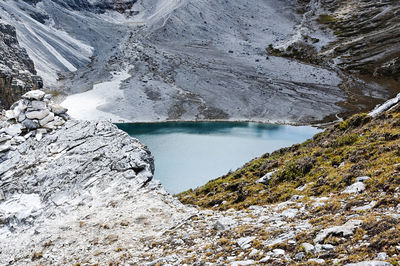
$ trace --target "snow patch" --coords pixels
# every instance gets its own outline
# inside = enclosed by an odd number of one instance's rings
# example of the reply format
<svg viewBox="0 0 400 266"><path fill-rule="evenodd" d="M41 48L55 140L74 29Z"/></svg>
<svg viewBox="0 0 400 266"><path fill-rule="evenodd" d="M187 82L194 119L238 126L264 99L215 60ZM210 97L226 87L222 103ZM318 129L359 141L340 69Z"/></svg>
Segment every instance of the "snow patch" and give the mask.
<svg viewBox="0 0 400 266"><path fill-rule="evenodd" d="M126 69L125 71L117 73L113 73L113 78L109 81L104 82L94 85L92 90L86 92L68 96L61 104L64 107L68 108L68 112L73 118L81 120L110 120L113 122L123 122L126 120L113 114L102 111L98 109L101 106L109 103L116 102L124 97L123 91L120 88L121 82L131 77L131 76Z"/></svg>
<svg viewBox="0 0 400 266"><path fill-rule="evenodd" d="M391 99L387 101L381 105L376 106L373 111L370 112L369 115L374 117L375 116L383 112L388 110L395 105L400 101L400 92L396 97Z"/></svg>

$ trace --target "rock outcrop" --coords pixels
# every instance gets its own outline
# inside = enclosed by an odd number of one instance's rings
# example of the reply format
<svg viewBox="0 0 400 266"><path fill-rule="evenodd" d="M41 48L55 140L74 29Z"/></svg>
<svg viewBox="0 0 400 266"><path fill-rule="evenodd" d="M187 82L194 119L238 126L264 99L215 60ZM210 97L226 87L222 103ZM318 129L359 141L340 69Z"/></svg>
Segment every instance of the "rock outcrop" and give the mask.
<svg viewBox="0 0 400 266"><path fill-rule="evenodd" d="M107 264L115 260L123 253L115 252L111 256L109 252L119 249L132 248L131 256L124 261L136 262L135 257L143 253L144 248L140 238L154 237L181 221L190 214L190 208L185 207L166 193L159 183L151 181L154 170L153 157L144 145L108 122L93 122L69 120L65 109L52 103L44 92L35 90L23 95L21 100L14 104L12 110L6 111L0 128L3 144L0 158L0 265L15 264L21 265L84 262ZM82 246L91 245L91 250L87 252L78 251L77 245Z"/></svg>
<svg viewBox="0 0 400 266"><path fill-rule="evenodd" d="M29 57L25 49L21 48L17 39L16 32L14 27L4 22L0 19L0 109L4 108L8 108L22 95L28 91L42 88L43 84L41 79L36 73L33 62Z"/></svg>

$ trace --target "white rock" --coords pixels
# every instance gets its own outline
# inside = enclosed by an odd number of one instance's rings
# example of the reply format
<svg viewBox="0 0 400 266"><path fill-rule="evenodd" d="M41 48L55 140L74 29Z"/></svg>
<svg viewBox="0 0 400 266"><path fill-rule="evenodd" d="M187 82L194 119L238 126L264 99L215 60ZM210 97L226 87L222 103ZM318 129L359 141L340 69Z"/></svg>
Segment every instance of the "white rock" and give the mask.
<svg viewBox="0 0 400 266"><path fill-rule="evenodd" d="M2 145L0 145L0 153L5 152L11 149L11 145L10 142L8 142Z"/></svg>
<svg viewBox="0 0 400 266"><path fill-rule="evenodd" d="M285 254L285 250L281 249L275 249L271 252L273 252L274 256L283 256Z"/></svg>
<svg viewBox="0 0 400 266"><path fill-rule="evenodd" d="M249 254L249 255L247 256L252 257L258 254L260 252L256 249L252 249L252 250Z"/></svg>
<svg viewBox="0 0 400 266"><path fill-rule="evenodd" d="M237 240L237 244L243 249L247 249L251 247L251 244L250 243L256 238L254 237L242 237Z"/></svg>
<svg viewBox="0 0 400 266"><path fill-rule="evenodd" d="M44 118L50 114L50 111L46 109L40 111L36 111L26 112L25 114L27 118L33 120L31 119L36 119L40 120Z"/></svg>
<svg viewBox="0 0 400 266"><path fill-rule="evenodd" d="M310 259L306 262L311 263L324 264L325 262L325 260L323 259Z"/></svg>
<svg viewBox="0 0 400 266"><path fill-rule="evenodd" d="M271 171L273 172L270 172L264 175L264 176L257 180L257 183L267 184L270 179L271 179L273 175L276 171Z"/></svg>
<svg viewBox="0 0 400 266"><path fill-rule="evenodd" d="M21 136L17 136L13 138L14 142L17 144L19 144L24 142L27 140L23 137Z"/></svg>
<svg viewBox="0 0 400 266"><path fill-rule="evenodd" d="M355 207L352 208L353 211L363 211L371 209L375 206L377 202L375 201L373 201L368 204L363 206Z"/></svg>
<svg viewBox="0 0 400 266"><path fill-rule="evenodd" d="M231 263L230 265L233 266L241 266L250 265L254 265L254 260L247 260L245 261L236 261Z"/></svg>
<svg viewBox="0 0 400 266"><path fill-rule="evenodd" d="M356 180L356 182L363 182L371 178L368 176L360 176L362 177L357 177Z"/></svg>
<svg viewBox="0 0 400 266"><path fill-rule="evenodd" d="M35 101L37 100L31 102L29 107L36 110L42 110L47 108L45 107L47 107L45 102L41 101Z"/></svg>
<svg viewBox="0 0 400 266"><path fill-rule="evenodd" d="M323 241L324 239L330 235L341 235L345 237L350 236L354 234L354 230L358 227L363 223L361 220L350 220L343 225L341 226L334 226L323 230L318 234L314 240L314 243L319 243Z"/></svg>
<svg viewBox="0 0 400 266"><path fill-rule="evenodd" d="M388 257L387 253L383 252L379 253L378 253L376 257L377 260L384 260L388 259Z"/></svg>
<svg viewBox="0 0 400 266"><path fill-rule="evenodd" d="M26 119L26 115L23 113L22 113L18 116L17 120L20 124L22 122Z"/></svg>
<svg viewBox="0 0 400 266"><path fill-rule="evenodd" d="M346 264L345 266L390 266L393 264L387 263L389 262L377 261L364 261L362 262Z"/></svg>
<svg viewBox="0 0 400 266"><path fill-rule="evenodd" d="M49 107L52 112L57 115L63 114L67 112L68 110L68 109L60 105L52 103L53 104L49 104Z"/></svg>
<svg viewBox="0 0 400 266"><path fill-rule="evenodd" d="M304 191L306 189L307 185L305 183L305 185L297 187L296 190L299 191Z"/></svg>
<svg viewBox="0 0 400 266"><path fill-rule="evenodd" d="M0 212L5 213L6 217L10 217L14 216L20 220L24 219L30 216L35 212L41 209L41 202L40 198L38 194L15 194L6 201L0 204Z"/></svg>
<svg viewBox="0 0 400 266"><path fill-rule="evenodd" d="M323 250L331 250L335 249L335 246L334 246L330 244L324 244L321 246Z"/></svg>
<svg viewBox="0 0 400 266"><path fill-rule="evenodd" d="M304 259L305 255L305 253L304 252L300 252L296 254L294 258L295 260L300 261Z"/></svg>
<svg viewBox="0 0 400 266"><path fill-rule="evenodd" d="M45 94L43 91L37 90L32 90L34 91L30 91L26 93L21 97L25 99L36 100L42 100L44 98Z"/></svg>
<svg viewBox="0 0 400 266"><path fill-rule="evenodd" d="M237 223L232 218L228 217L221 217L214 225L214 229L219 230L226 230L232 228Z"/></svg>
<svg viewBox="0 0 400 266"><path fill-rule="evenodd" d="M315 248L314 249L314 245L308 243L304 243L300 246L304 248L304 249L307 253L309 252L313 252Z"/></svg>
<svg viewBox="0 0 400 266"><path fill-rule="evenodd" d="M267 256L263 258L258 262L263 263L267 262L272 258L270 256Z"/></svg>
<svg viewBox="0 0 400 266"><path fill-rule="evenodd" d="M65 124L65 120L58 116L57 115L54 119L54 126L61 126Z"/></svg>
<svg viewBox="0 0 400 266"><path fill-rule="evenodd" d="M12 110L9 110L5 111L5 116L7 120L10 120L16 118L14 112Z"/></svg>
<svg viewBox="0 0 400 266"><path fill-rule="evenodd" d="M47 133L47 130L45 129L38 129L37 128L35 137L37 141L40 141L43 137L43 135Z"/></svg>
<svg viewBox="0 0 400 266"><path fill-rule="evenodd" d="M54 113L50 112L47 116L39 121L39 124L43 127L50 122L54 120Z"/></svg>
<svg viewBox="0 0 400 266"><path fill-rule="evenodd" d="M347 187L343 192L344 193L349 193L347 194L355 193L359 193L365 190L365 184L362 182L357 182Z"/></svg>
<svg viewBox="0 0 400 266"><path fill-rule="evenodd" d="M294 208L290 208L285 210L281 213L281 217L282 216L289 219L292 218L294 218L299 212L299 210Z"/></svg>
<svg viewBox="0 0 400 266"><path fill-rule="evenodd" d="M21 134L22 132L22 125L20 124L14 124L12 125L11 125L5 128L5 131L8 135L13 136L17 136Z"/></svg>

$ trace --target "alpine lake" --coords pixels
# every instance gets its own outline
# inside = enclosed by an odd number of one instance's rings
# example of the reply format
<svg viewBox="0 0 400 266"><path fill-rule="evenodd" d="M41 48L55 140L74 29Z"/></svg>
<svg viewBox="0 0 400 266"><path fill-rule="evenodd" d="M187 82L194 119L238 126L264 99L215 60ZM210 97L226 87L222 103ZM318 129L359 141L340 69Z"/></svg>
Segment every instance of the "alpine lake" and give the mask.
<svg viewBox="0 0 400 266"><path fill-rule="evenodd" d="M149 148L155 159L155 172L154 179L159 179L167 191L173 194L177 193L206 184L210 180L214 179L238 168L253 159L269 152L307 140L321 130L310 126L297 126L279 125L245 122L163 122L161 123L135 123L117 124L118 127L133 137L138 139Z"/></svg>

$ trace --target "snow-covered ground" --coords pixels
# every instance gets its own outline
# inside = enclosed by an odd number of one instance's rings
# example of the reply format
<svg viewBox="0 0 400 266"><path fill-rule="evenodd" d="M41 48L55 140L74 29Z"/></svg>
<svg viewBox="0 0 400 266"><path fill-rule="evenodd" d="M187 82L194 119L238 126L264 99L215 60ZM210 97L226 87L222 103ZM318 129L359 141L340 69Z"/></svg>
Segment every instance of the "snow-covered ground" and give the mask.
<svg viewBox="0 0 400 266"><path fill-rule="evenodd" d="M68 112L73 118L81 120L109 120L113 122L123 122L127 120L111 113L98 110L101 106L111 102L117 103L123 96L123 92L120 88L121 82L131 77L127 70L117 73L112 73L113 77L110 81L99 83L94 85L92 90L86 92L70 95L60 104L68 109Z"/></svg>

